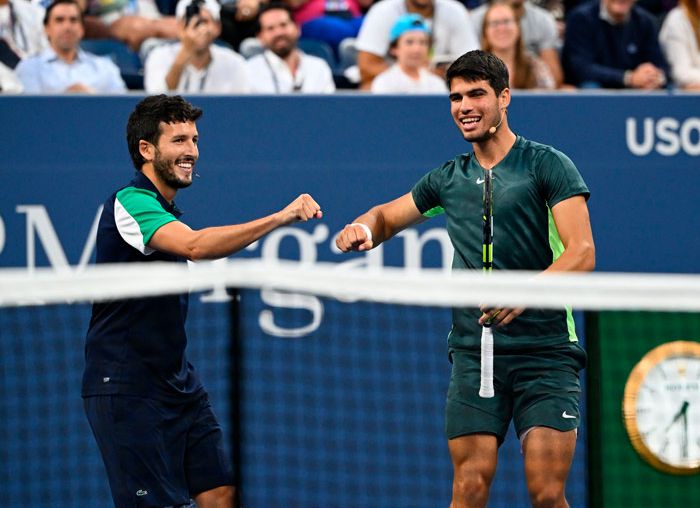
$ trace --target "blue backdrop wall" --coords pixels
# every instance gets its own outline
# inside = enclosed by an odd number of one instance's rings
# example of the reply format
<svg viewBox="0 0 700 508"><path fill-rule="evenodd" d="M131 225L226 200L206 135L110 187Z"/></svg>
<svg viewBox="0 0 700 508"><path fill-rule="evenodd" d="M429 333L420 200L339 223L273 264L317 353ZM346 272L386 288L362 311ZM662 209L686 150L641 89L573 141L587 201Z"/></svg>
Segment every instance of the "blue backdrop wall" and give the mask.
<svg viewBox="0 0 700 508"><path fill-rule="evenodd" d="M451 468L442 433L442 407L449 373L444 344L449 316L438 310L410 312L308 299L295 311L283 295L244 292L241 300L240 393L231 391L227 304L194 299L190 347L227 429L240 424L240 462L246 506L363 506L370 507L447 506L449 499ZM324 221L279 230L239 255L243 256L394 265L444 266L449 255L440 218L427 223L368 256L343 257L333 250L333 235L367 207L403 194L428 170L468 148L452 124L446 97L196 97L192 101L202 108L199 178L176 198L192 228L245 221L277 210L301 192L311 193L324 208ZM508 116L515 133L552 145L570 155L591 188L590 208L600 271L698 272L700 216L695 199L699 189L700 120L696 97L677 95L515 95ZM124 139L126 118L140 97L0 97L2 157L0 192L0 266L82 265L92 256L91 229L101 202L133 174ZM0 384L6 393L0 401L0 490L12 504L23 506L109 506L106 481L80 405L79 386L87 307L21 311L0 308ZM517 443L513 438L503 447L492 507L527 504ZM585 506L585 451L581 441L569 485L572 506ZM358 331L357 322L372 317L371 331ZM232 406L241 408L236 422L231 420Z"/></svg>

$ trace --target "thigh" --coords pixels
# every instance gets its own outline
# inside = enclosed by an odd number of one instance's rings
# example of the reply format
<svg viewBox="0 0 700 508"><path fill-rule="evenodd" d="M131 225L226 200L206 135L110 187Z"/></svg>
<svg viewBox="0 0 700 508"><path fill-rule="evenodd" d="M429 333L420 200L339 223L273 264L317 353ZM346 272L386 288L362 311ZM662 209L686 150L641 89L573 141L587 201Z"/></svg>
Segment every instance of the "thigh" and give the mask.
<svg viewBox="0 0 700 508"><path fill-rule="evenodd" d="M509 391L506 387L504 373L505 364L497 354L494 360L494 378L495 396L491 398L483 398L479 396L480 378L480 352L468 350L453 350L450 354L453 364L446 404L446 434L448 439L473 434L490 434L496 436L500 444L504 439L511 419L512 411L512 404Z"/></svg>
<svg viewBox="0 0 700 508"><path fill-rule="evenodd" d="M231 460L225 449L223 433L207 397L203 397L198 403L195 417L189 430L185 462L187 479L190 495L194 497L199 494L220 487L233 485L233 478Z"/></svg>
<svg viewBox="0 0 700 508"><path fill-rule="evenodd" d="M87 415L105 464L114 501L117 507L176 506L189 504L190 499L183 467L185 449L186 423L172 407L149 399L111 395L88 397L84 402Z"/></svg>
<svg viewBox="0 0 700 508"><path fill-rule="evenodd" d="M530 352L514 355L509 362L511 382L514 400L513 413L514 426L519 437L527 430L534 427L548 427L564 432L576 429L580 423L579 403L581 391L579 377L579 371L585 366L586 358L585 352L575 342L536 352Z"/></svg>
<svg viewBox="0 0 700 508"><path fill-rule="evenodd" d="M531 492L541 490L554 485L558 485L562 491L570 469L575 451L576 439L576 431L572 430L564 432L545 427L535 427L528 432L523 443L523 450L525 466L525 471L528 487Z"/></svg>
<svg viewBox="0 0 700 508"><path fill-rule="evenodd" d="M477 476L484 479L487 485L490 485L496 470L498 450L498 442L495 436L486 434L476 434L472 435L462 436L448 440L448 447L453 464L455 477L461 476L465 477L472 476Z"/></svg>

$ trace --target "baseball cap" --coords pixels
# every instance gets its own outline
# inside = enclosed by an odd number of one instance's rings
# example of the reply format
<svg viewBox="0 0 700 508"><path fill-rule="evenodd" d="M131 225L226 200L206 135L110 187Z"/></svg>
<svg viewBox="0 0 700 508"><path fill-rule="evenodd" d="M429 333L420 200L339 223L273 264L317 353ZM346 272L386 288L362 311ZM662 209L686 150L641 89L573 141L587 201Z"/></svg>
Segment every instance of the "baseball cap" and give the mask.
<svg viewBox="0 0 700 508"><path fill-rule="evenodd" d="M406 32L411 31L420 31L430 35L430 30L423 17L418 14L413 13L402 15L397 19L392 28L390 34L390 42L393 43L402 35Z"/></svg>
<svg viewBox="0 0 700 508"><path fill-rule="evenodd" d="M220 21L220 13L221 5L215 0L179 0L176 6L175 13L176 18L180 19L184 18L187 7L192 3L199 3L200 7L206 9L215 21Z"/></svg>

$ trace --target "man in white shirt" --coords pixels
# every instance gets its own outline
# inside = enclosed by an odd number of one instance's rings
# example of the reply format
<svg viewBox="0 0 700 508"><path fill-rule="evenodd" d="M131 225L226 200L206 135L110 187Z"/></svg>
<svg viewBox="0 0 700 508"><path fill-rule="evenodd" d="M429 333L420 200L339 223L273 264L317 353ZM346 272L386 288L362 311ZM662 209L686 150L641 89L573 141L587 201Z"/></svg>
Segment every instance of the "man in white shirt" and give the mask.
<svg viewBox="0 0 700 508"><path fill-rule="evenodd" d="M119 93L127 91L118 68L109 58L94 55L80 49L80 42L85 34L81 9L75 0L56 0L47 8L44 19L44 28L50 47L40 54L20 60L15 73L22 83L25 93L59 93L68 92L91 93Z"/></svg>
<svg viewBox="0 0 700 508"><path fill-rule="evenodd" d="M154 48L148 55L144 70L144 86L147 92L152 94L173 92L182 93L209 93L228 94L249 93L250 87L247 67L244 58L230 49L212 44L221 32L220 13L220 5L214 0L180 0L176 7L176 16L181 24L180 42L166 44Z"/></svg>
<svg viewBox="0 0 700 508"><path fill-rule="evenodd" d="M563 73L558 50L561 45L555 19L552 13L534 4L528 0L508 0L518 19L522 36L526 49L543 60L547 64L558 88L563 84ZM481 36L484 16L489 6L487 1L471 12L471 18L477 33Z"/></svg>
<svg viewBox="0 0 700 508"><path fill-rule="evenodd" d="M358 52L357 61L361 78L361 88L368 89L375 77L391 65L386 60L390 43L389 36L392 27L400 16L407 13L420 14L425 20L432 33L433 63L440 64L440 71L444 71L449 63L470 50L479 49L479 40L470 19L470 14L463 5L455 0L384 0L375 3L366 15L356 42Z"/></svg>
<svg viewBox="0 0 700 508"><path fill-rule="evenodd" d="M251 88L254 93L278 94L283 93L334 93L335 86L331 69L323 59L303 53L296 47L300 32L292 17L291 11L286 5L272 3L262 9L259 15L259 27L258 38L265 49L263 53L253 57L247 61L251 78Z"/></svg>
<svg viewBox="0 0 700 508"><path fill-rule="evenodd" d="M25 0L0 0L0 38L6 42L12 52L20 59L38 53L48 47L42 23L44 9ZM10 62L4 61L9 66L15 65Z"/></svg>

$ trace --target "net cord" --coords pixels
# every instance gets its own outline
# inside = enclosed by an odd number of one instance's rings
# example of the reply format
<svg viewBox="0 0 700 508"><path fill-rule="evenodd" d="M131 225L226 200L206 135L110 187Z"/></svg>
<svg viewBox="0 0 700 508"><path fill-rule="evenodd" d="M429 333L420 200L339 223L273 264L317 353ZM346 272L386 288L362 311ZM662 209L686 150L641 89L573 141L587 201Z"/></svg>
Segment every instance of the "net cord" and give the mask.
<svg viewBox="0 0 700 508"><path fill-rule="evenodd" d="M36 268L32 270L13 268L0 268L0 307L80 302L203 291L224 287L257 289L261 288L335 298L345 301L364 301L423 306L452 307L491 305L514 307L561 308L565 305L592 310L643 310L700 311L700 274L574 273L543 275L533 272L494 271L486 280L480 270L451 272L439 269L409 269L393 267L373 268L352 268L336 263L302 263L291 261L266 262L259 260L238 259L207 263L144 263L91 265L81 270L69 269Z"/></svg>

